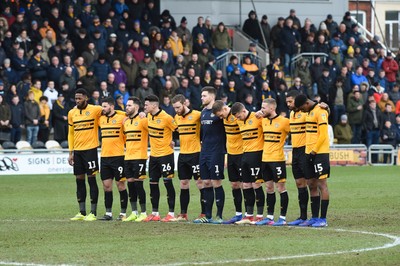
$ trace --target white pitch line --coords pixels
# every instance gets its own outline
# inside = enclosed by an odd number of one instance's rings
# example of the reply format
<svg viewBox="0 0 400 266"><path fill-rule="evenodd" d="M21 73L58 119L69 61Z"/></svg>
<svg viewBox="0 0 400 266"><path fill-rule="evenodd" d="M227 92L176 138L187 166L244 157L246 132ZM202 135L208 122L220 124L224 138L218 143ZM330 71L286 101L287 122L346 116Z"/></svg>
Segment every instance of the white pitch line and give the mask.
<svg viewBox="0 0 400 266"><path fill-rule="evenodd" d="M371 251L391 248L400 245L400 237L395 236L390 234L369 232L367 231L363 231L340 229L332 229L322 228L318 229L304 228L300 227L301 229L322 230L326 230L340 232L345 232L357 234L362 234L379 236L391 239L394 242L385 244L382 246L367 248L356 249L343 251L329 252L317 253L305 254L282 256L278 256L262 258L229 260L217 261L189 262L180 262L167 264L163 264L163 266L172 266L195 265L207 265L220 264L239 263L260 262L267 261L284 260L313 257L334 255L338 255L352 253L358 253ZM51 264L40 264L30 263L12 262L0 261L0 265L27 266L54 266ZM60 264L66 266L71 266L71 264ZM56 221L66 221L64 220L53 220ZM27 220L18 220L21 221L29 221ZM1 222L6 220L0 220ZM293 228L299 228L298 226Z"/></svg>
<svg viewBox="0 0 400 266"><path fill-rule="evenodd" d="M221 261L187 262L186 263L182 262L167 264L163 264L163 266L171 266L194 265L207 265L220 264L241 263L258 262L280 260L285 260L303 258L313 257L334 255L338 255L352 253L358 253L391 248L400 245L400 237L388 234L381 233L377 233L365 231L361 231L341 229L328 229L323 228L319 229L311 229L314 230L329 230L339 232L344 232L360 234L365 234L379 236L388 238L393 240L393 242L385 244L382 246L367 248L356 249L343 251L329 252L317 253L305 254L282 256L278 256L262 258L246 259L227 260Z"/></svg>

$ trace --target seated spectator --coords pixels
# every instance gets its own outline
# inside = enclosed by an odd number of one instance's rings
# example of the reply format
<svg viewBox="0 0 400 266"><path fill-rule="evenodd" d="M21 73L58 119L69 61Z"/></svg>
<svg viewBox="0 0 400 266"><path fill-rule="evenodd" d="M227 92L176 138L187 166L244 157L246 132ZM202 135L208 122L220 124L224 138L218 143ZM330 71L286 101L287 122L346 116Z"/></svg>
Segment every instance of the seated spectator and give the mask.
<svg viewBox="0 0 400 266"><path fill-rule="evenodd" d="M394 84L394 85L392 90L388 92L390 100L394 101L393 102L393 103L397 103L400 99L400 95L399 86L398 84Z"/></svg>
<svg viewBox="0 0 400 266"><path fill-rule="evenodd" d="M123 102L123 96L120 94L118 94L115 99L116 99L115 108L115 110L125 111L125 106Z"/></svg>
<svg viewBox="0 0 400 266"><path fill-rule="evenodd" d="M149 81L147 78L143 78L141 81L141 86L136 90L136 94L135 96L139 98L143 103L144 101L144 99L148 96L154 94L154 93L153 89L149 86ZM123 103L126 104L126 102Z"/></svg>
<svg viewBox="0 0 400 266"><path fill-rule="evenodd" d="M337 141L338 144L350 144L353 137L352 129L348 123L348 120L347 115L343 114L340 118L340 123L337 124L334 128L334 136Z"/></svg>
<svg viewBox="0 0 400 266"><path fill-rule="evenodd" d="M366 77L362 75L363 70L362 66L359 66L356 68L356 72L352 74L351 78L351 82L352 86L357 85L359 86L362 82L368 82L368 81Z"/></svg>
<svg viewBox="0 0 400 266"><path fill-rule="evenodd" d="M176 115L175 111L171 103L171 99L168 95L164 95L162 99L162 103L160 103L160 109L164 110L165 112L173 117Z"/></svg>
<svg viewBox="0 0 400 266"><path fill-rule="evenodd" d="M95 90L91 92L91 96L89 100L88 101L89 104L96 105L101 105L101 103L100 92L97 90Z"/></svg>
<svg viewBox="0 0 400 266"><path fill-rule="evenodd" d="M230 58L230 62L226 68L226 72L229 77L232 73L233 73L235 68L238 68L240 70L240 74L243 75L245 74L246 70L239 64L238 57L234 55L233 54Z"/></svg>
<svg viewBox="0 0 400 266"><path fill-rule="evenodd" d="M126 90L126 86L124 82L123 84L122 82L118 85L118 89L114 92L114 97L116 100L118 95L122 95L123 99L123 102L124 106L125 106L130 96L129 92Z"/></svg>
<svg viewBox="0 0 400 266"><path fill-rule="evenodd" d="M250 112L255 112L259 109L254 102L254 98L252 94L248 94L245 98L245 99L244 103L243 103L246 109Z"/></svg>
<svg viewBox="0 0 400 266"><path fill-rule="evenodd" d="M244 61L242 65L242 66L245 70L248 73L255 76L256 75L258 75L259 70L258 66L254 63L249 55L248 55L244 57Z"/></svg>
<svg viewBox="0 0 400 266"><path fill-rule="evenodd" d="M264 82L263 84L262 82L261 93L261 98L262 102L263 100L268 98L272 98L276 99L276 93L272 90L271 89L268 83L269 82Z"/></svg>

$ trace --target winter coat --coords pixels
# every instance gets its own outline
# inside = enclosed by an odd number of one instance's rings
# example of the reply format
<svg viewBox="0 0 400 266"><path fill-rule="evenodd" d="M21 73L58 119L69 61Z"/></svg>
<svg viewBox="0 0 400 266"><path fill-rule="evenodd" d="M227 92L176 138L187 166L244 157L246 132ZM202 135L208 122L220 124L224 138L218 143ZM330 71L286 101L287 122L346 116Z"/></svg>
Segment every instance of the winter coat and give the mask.
<svg viewBox="0 0 400 266"><path fill-rule="evenodd" d="M217 29L212 35L212 46L219 50L230 49L231 47L232 41L226 28L225 27L223 32L221 32Z"/></svg>

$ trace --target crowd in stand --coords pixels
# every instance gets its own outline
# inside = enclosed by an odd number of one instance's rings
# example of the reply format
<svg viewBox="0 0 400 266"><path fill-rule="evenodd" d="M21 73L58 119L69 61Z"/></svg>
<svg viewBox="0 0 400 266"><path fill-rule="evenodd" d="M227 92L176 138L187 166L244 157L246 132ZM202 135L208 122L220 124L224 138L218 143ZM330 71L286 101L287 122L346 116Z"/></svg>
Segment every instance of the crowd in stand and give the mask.
<svg viewBox="0 0 400 266"><path fill-rule="evenodd" d="M195 26L189 30L186 17L176 20L168 9L159 13L154 1L122 0L89 0L67 1L41 0L9 1L2 0L0 7L0 130L15 143L20 140L25 129L27 141L33 143L38 139L46 143L53 128L54 139L60 143L67 139L67 112L75 106L74 93L77 88L85 88L91 96L89 103L99 105L102 98L113 96L116 100L116 109L123 110L129 96L137 96L142 100L150 94L159 95L161 108L174 115L170 100L175 94L183 94L191 108L201 110L200 90L206 85L217 88L218 98L229 104L240 101L251 111L259 110L262 100L271 97L277 99L279 112L284 116L288 113L285 100L287 90L299 90L310 98L328 103L331 111L330 120L338 143L363 143L367 144L384 143L395 145L400 143L400 128L399 55L395 56L389 51L382 49L377 36L369 41L358 32L358 26L351 21L349 11L345 14L341 23L336 23L330 15L316 26L307 17L303 26L293 9L287 18L279 17L275 26L270 26L267 15L263 15L259 22L256 12L251 11L242 28L253 40L249 45L248 55L241 61L234 55L229 58L230 63L224 71L215 67L216 58L232 50L232 39L223 22L213 24L210 18L199 17ZM271 65L259 67L256 63L256 42L270 47ZM291 69L291 60L297 53L325 53L327 57L317 57L311 62L305 58ZM292 76L294 84L287 84L287 76Z"/></svg>

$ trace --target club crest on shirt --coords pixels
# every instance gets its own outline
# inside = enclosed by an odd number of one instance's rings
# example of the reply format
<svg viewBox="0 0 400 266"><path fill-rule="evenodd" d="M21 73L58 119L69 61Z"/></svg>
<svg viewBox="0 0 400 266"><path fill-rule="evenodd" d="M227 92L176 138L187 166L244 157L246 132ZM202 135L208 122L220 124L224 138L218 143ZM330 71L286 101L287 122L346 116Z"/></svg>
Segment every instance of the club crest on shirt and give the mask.
<svg viewBox="0 0 400 266"><path fill-rule="evenodd" d="M212 112L210 116L213 117L215 116Z"/></svg>
<svg viewBox="0 0 400 266"><path fill-rule="evenodd" d="M161 122L160 118L159 120L158 118L156 121L157 124L160 124Z"/></svg>
<svg viewBox="0 0 400 266"><path fill-rule="evenodd" d="M231 117L230 120L230 122L234 122L235 118L233 117Z"/></svg>
<svg viewBox="0 0 400 266"><path fill-rule="evenodd" d="M300 119L301 118L301 114L298 114L297 117L298 118Z"/></svg>
<svg viewBox="0 0 400 266"><path fill-rule="evenodd" d="M193 118L194 117L190 116L189 115L188 120L192 120Z"/></svg>
<svg viewBox="0 0 400 266"><path fill-rule="evenodd" d="M136 121L134 124L134 126L138 126L138 122Z"/></svg>
<svg viewBox="0 0 400 266"><path fill-rule="evenodd" d="M277 128L279 127L279 123L275 123L274 127L275 125L275 128Z"/></svg>
<svg viewBox="0 0 400 266"><path fill-rule="evenodd" d="M116 124L117 121L114 119L114 121L113 119L111 123L113 124Z"/></svg>
<svg viewBox="0 0 400 266"><path fill-rule="evenodd" d="M85 113L86 116L89 116L90 114L89 110L88 112L87 110Z"/></svg>
<svg viewBox="0 0 400 266"><path fill-rule="evenodd" d="M326 115L325 114L321 114L322 120L326 121Z"/></svg>
<svg viewBox="0 0 400 266"><path fill-rule="evenodd" d="M249 125L252 125L253 123L252 119L251 121L250 119L248 122Z"/></svg>

